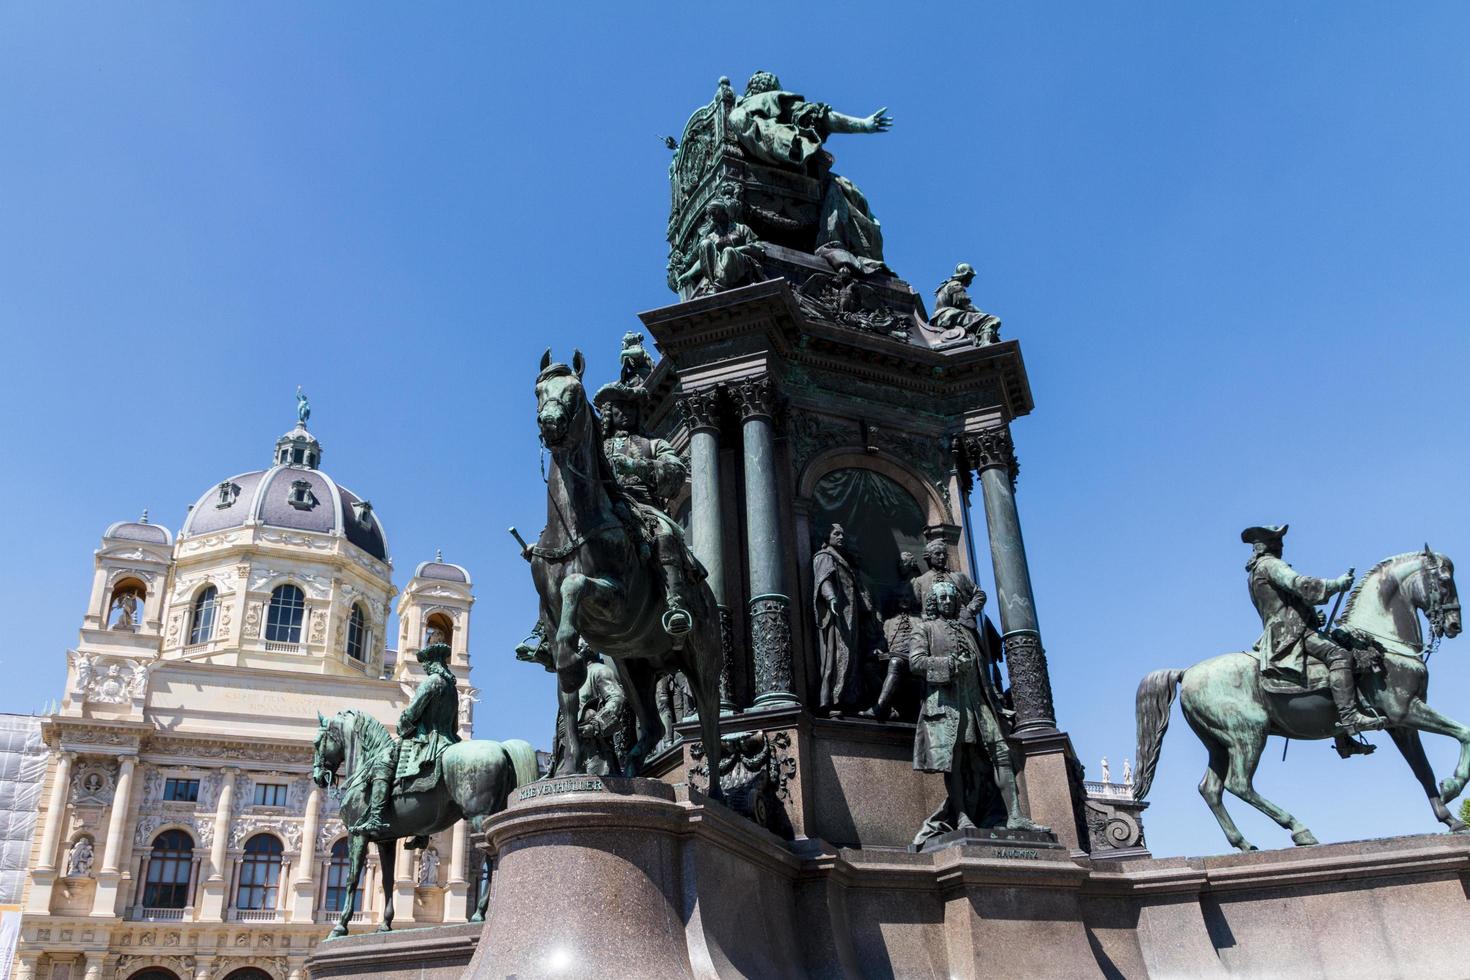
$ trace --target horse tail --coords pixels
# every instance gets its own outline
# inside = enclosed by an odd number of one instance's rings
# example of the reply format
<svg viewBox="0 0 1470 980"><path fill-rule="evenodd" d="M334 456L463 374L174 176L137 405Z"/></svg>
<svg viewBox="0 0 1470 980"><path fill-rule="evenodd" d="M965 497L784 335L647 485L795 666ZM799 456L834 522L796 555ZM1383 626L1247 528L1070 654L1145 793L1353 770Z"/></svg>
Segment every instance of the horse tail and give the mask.
<svg viewBox="0 0 1470 980"><path fill-rule="evenodd" d="M524 740L512 739L501 742L502 747L510 758L515 775L515 787L524 786L538 779L540 774L534 747Z"/></svg>
<svg viewBox="0 0 1470 980"><path fill-rule="evenodd" d="M1163 739L1168 727L1171 711L1184 670L1166 669L1152 672L1141 681L1136 694L1137 748L1138 767L1133 795L1136 800L1144 800L1150 788L1160 756Z"/></svg>

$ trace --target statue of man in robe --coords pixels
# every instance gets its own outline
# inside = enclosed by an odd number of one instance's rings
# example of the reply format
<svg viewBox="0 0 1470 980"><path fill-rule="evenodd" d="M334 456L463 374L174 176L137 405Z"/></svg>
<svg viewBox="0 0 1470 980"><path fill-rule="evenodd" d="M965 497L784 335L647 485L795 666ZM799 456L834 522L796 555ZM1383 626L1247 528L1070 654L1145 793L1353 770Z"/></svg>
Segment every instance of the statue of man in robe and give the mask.
<svg viewBox="0 0 1470 980"><path fill-rule="evenodd" d="M884 107L863 118L842 114L825 104L806 101L802 95L783 90L779 79L772 73L760 71L751 76L743 95L729 112L728 123L745 152L754 159L777 167L799 170L824 182L824 192L815 246L835 245L859 257L883 262L881 229L864 196L852 182L830 172L832 157L822 148L828 136L835 133L880 133L888 130L894 122Z"/></svg>
<svg viewBox="0 0 1470 980"><path fill-rule="evenodd" d="M846 710L856 710L862 696L862 659L874 640L868 635L874 615L873 603L845 549L845 532L841 525L833 524L826 541L813 557L814 606L820 649L821 678L818 702L819 711L839 716Z"/></svg>

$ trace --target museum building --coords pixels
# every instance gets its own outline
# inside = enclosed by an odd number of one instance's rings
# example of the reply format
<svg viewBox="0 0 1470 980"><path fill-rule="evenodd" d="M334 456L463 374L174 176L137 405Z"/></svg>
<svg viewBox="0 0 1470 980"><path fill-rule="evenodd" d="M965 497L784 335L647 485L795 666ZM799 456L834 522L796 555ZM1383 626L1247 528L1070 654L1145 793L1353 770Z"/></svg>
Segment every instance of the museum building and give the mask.
<svg viewBox="0 0 1470 980"><path fill-rule="evenodd" d="M362 709L392 728L423 674L413 657L431 627L449 638L452 668L461 680L460 732L468 738L475 691L468 687L472 582L466 569L437 559L420 563L401 594L394 586L386 532L370 501L338 484L320 468L323 448L304 422L277 440L271 465L222 479L197 496L177 536L144 518L111 524L102 536L76 648L67 651L66 688L58 710L40 723L49 756L24 890L22 930L13 976L29 980L299 980L307 954L344 905L347 863L346 833L334 795L309 779L318 710ZM396 859L395 924L465 922L484 883L482 864L461 823L420 851L403 850ZM372 848L353 921L372 924L382 905L378 861ZM386 642L395 596L399 627L396 653Z"/></svg>

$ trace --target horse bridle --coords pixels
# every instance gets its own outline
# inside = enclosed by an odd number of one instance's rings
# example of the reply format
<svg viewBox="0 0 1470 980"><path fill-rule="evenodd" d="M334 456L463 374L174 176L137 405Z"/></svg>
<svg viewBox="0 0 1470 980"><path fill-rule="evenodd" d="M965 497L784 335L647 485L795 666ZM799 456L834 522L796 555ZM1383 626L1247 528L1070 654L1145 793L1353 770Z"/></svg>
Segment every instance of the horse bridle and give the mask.
<svg viewBox="0 0 1470 980"><path fill-rule="evenodd" d="M1445 621L1448 613L1461 611L1458 599L1446 600L1441 582L1442 563L1438 554L1429 549L1426 543L1425 554L1427 560L1424 570L1426 576L1432 580L1432 588L1426 588L1426 602L1425 615L1430 627L1430 641L1424 648L1422 655L1426 661L1438 648L1445 636Z"/></svg>

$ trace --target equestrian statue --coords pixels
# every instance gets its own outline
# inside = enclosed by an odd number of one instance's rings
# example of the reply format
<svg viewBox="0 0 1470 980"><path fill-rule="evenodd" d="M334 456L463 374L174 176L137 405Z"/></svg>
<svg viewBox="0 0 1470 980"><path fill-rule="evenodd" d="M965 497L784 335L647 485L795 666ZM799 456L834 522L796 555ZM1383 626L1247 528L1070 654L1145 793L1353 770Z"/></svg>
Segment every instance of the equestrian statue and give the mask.
<svg viewBox="0 0 1470 980"><path fill-rule="evenodd" d="M1225 789L1258 809L1288 831L1298 846L1319 843L1298 818L1257 793L1252 781L1269 734L1304 740L1336 739L1342 757L1373 751L1351 738L1363 731L1386 729L1426 793L1436 818L1455 833L1468 829L1447 807L1470 782L1470 729L1427 705L1427 659L1442 639L1461 633L1461 613L1451 559L1428 548L1388 558L1371 568L1354 588L1350 575L1324 580L1298 574L1281 558L1285 525L1248 528L1241 539L1254 547L1248 569L1250 594L1265 629L1253 651L1222 654L1183 670L1157 670L1141 680L1136 699L1139 767L1134 797L1145 799L1153 779L1176 693L1187 722L1206 746L1210 760L1198 788L1232 846L1253 851L1223 806ZM1420 732L1448 735L1460 742L1460 754L1454 773L1438 785L1421 744ZM1341 621L1335 625L1315 610L1333 596L1348 595ZM1418 615L1423 612L1431 637L1426 644Z"/></svg>
<svg viewBox="0 0 1470 980"><path fill-rule="evenodd" d="M535 749L525 741L460 740L457 732L458 700L456 679L447 665L451 647L441 642L431 642L416 653L427 675L400 716L397 741L379 721L355 709L342 710L329 720L318 714L319 727L314 746L312 780L320 787L338 786L341 816L348 829L348 879L342 913L329 938L344 936L353 914L368 842L377 844L383 875L384 906L380 931L391 931L394 914L393 889L396 841L411 837L410 848L425 848L429 835L448 829L463 818L474 832L482 831L488 818L505 808L510 791L538 777ZM471 921L483 921L489 890L482 894Z"/></svg>
<svg viewBox="0 0 1470 980"><path fill-rule="evenodd" d="M719 681L723 659L717 606L701 565L686 545L681 527L666 514L667 499L687 476L683 462L668 444L643 432L641 413L647 394L638 378L634 383L613 382L597 392L598 419L583 387L584 357L577 350L570 365L553 361L550 348L543 355L535 385L539 435L553 462L547 480L547 523L535 545L522 545L540 600L540 620L546 624L543 645L558 676L558 693L564 717L576 718L587 666L578 651L580 640L615 663L638 722L638 739L627 754L625 774L636 775L644 759L656 750L664 735L655 697L657 677L675 669L689 679L711 772L717 771L719 752ZM582 773L586 764L578 725L564 725L555 776ZM711 786L711 798L723 797L717 782Z"/></svg>

